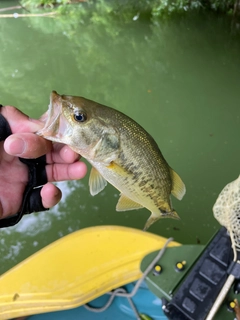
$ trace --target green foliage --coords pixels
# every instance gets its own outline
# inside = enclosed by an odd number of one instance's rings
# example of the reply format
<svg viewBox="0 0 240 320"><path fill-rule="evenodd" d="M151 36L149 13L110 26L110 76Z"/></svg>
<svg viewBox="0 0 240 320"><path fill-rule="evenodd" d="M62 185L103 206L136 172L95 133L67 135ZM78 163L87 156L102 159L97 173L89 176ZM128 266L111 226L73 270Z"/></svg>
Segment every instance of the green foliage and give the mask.
<svg viewBox="0 0 240 320"><path fill-rule="evenodd" d="M55 1L54 2L51 0L25 0L21 1L21 3L23 6L31 6L35 7L40 6L53 6Z"/></svg>
<svg viewBox="0 0 240 320"><path fill-rule="evenodd" d="M65 5L71 3L71 1L69 0L22 0L21 3L24 6L39 7L43 6L44 7L53 7L55 5Z"/></svg>
<svg viewBox="0 0 240 320"><path fill-rule="evenodd" d="M169 15L175 12L184 12L188 11L192 9L197 9L203 6L201 4L201 1L196 0L194 1L184 0L174 0L176 1L168 0L160 0L156 1L152 9L152 15L155 16Z"/></svg>
<svg viewBox="0 0 240 320"><path fill-rule="evenodd" d="M239 0L137 0L95 0L22 0L21 3L23 6L40 7L52 7L57 5L59 14L69 13L71 10L75 11L75 7L69 6L69 4L74 4L78 3L81 7L84 4L91 7L95 5L96 12L103 14L111 14L117 16L124 16L125 19L137 19L141 15L149 18L164 17L168 17L175 13L184 13L188 11L192 11L198 9L203 9L236 14L236 7L239 11Z"/></svg>
<svg viewBox="0 0 240 320"><path fill-rule="evenodd" d="M238 4L236 3L240 3L239 2L238 0L209 0L208 2L208 6L215 11L225 12L229 12L229 13L233 12L234 6Z"/></svg>

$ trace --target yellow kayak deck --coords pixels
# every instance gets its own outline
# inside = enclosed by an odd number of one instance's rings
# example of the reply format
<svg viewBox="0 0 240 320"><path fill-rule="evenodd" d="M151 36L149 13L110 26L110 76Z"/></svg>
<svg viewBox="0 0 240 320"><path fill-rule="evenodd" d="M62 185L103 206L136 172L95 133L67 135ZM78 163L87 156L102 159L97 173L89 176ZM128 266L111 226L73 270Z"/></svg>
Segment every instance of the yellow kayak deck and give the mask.
<svg viewBox="0 0 240 320"><path fill-rule="evenodd" d="M141 278L140 264L142 259L149 253L155 250L161 249L167 239L150 233L131 228L115 226L98 226L80 230L56 241L28 258L4 274L0 278L0 320L9 319L20 316L67 309L82 305L92 300L113 289ZM168 246L176 246L180 244L175 242L171 242Z"/></svg>

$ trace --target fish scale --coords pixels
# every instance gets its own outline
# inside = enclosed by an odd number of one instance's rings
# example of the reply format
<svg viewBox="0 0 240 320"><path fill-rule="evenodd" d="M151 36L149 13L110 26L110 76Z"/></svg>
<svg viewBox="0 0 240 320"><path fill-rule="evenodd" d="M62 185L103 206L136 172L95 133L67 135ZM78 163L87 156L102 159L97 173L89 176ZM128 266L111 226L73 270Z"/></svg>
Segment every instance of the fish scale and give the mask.
<svg viewBox="0 0 240 320"><path fill-rule="evenodd" d="M154 222L163 217L179 218L176 212L172 207L170 195L172 194L180 201L186 192L185 185L177 174L167 163L154 139L136 122L126 115L114 109L81 97L60 95L53 91L51 95L49 109L42 119L45 119L45 125L37 134L49 140L66 144L90 162L92 168L89 179L90 192L93 196L102 191L108 182L120 191L120 197L116 207L116 211L123 211L137 209L144 207L150 211L151 215L145 225L144 230L148 229Z"/></svg>
<svg viewBox="0 0 240 320"><path fill-rule="evenodd" d="M136 185L140 187L136 191L132 190L131 191L135 193L134 196L135 201L140 203L144 206L141 200L143 198L141 194L147 195L150 199L148 207L155 211L161 209L162 200L159 198L159 188L165 188L164 196L166 194L164 201L165 205L162 210L167 211L165 210L171 211L169 194L171 193L171 181L168 167L157 146L154 140L146 133L140 137L140 129L138 125L129 121L124 118L125 122L124 125L122 119L120 122L120 128L124 127L124 130L120 130L121 134L121 140L128 141L121 145L123 154L127 154L129 155L128 159L133 168L129 167L129 163L125 161L121 161L121 157L116 163L121 167L125 169L132 174L132 179L133 180L128 179L129 187L129 192L126 194L129 195L131 186L135 189ZM141 142L136 148L133 148L132 140L130 140L131 135L135 138L140 138ZM150 170L139 171L141 167L148 167ZM112 185L116 185L116 181L111 181ZM112 178L107 176L107 173L103 173L108 177L109 181ZM132 184L132 180L136 183ZM153 200L155 207L153 207ZM155 148L153 149L152 144ZM164 171L164 166L166 167ZM139 185L142 184L142 187Z"/></svg>

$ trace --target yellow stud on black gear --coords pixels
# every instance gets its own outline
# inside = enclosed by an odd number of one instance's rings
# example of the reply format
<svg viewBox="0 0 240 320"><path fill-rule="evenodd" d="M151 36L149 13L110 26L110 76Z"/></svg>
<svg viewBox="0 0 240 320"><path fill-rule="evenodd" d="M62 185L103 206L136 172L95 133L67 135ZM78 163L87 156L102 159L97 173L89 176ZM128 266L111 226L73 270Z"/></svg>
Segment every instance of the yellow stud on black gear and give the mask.
<svg viewBox="0 0 240 320"><path fill-rule="evenodd" d="M158 264L156 265L155 265L153 273L155 275L159 275L162 271L162 267Z"/></svg>
<svg viewBox="0 0 240 320"><path fill-rule="evenodd" d="M233 300L231 301L229 301L228 304L228 310L230 311L234 311L234 310L236 306L236 302Z"/></svg>
<svg viewBox="0 0 240 320"><path fill-rule="evenodd" d="M177 262L175 266L176 271L183 271L185 269L186 261L181 261L183 262Z"/></svg>

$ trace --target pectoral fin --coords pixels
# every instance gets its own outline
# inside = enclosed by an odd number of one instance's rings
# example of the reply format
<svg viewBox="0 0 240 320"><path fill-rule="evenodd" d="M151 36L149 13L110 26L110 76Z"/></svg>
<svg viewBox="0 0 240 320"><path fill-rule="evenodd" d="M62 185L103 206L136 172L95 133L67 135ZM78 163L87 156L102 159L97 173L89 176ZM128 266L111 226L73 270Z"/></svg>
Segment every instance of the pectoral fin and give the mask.
<svg viewBox="0 0 240 320"><path fill-rule="evenodd" d="M119 152L119 148L120 144L118 135L117 134L105 133L99 140L91 149L89 153L89 156L92 160L106 164L106 165L117 159Z"/></svg>
<svg viewBox="0 0 240 320"><path fill-rule="evenodd" d="M143 207L143 206L138 203L135 202L124 195L122 194L120 197L116 207L116 211L126 211L130 210L139 209Z"/></svg>
<svg viewBox="0 0 240 320"><path fill-rule="evenodd" d="M97 170L93 166L90 173L89 181L90 193L93 196L97 194L104 189L107 184L107 182Z"/></svg>
<svg viewBox="0 0 240 320"><path fill-rule="evenodd" d="M177 173L171 168L170 169L170 173L172 181L172 188L171 192L173 196L177 198L179 200L181 200L185 194L186 190L186 188L183 182Z"/></svg>
<svg viewBox="0 0 240 320"><path fill-rule="evenodd" d="M115 173L116 174L123 177L128 177L129 175L128 171L127 171L122 167L118 165L118 164L113 161L106 167L109 169L114 171Z"/></svg>

